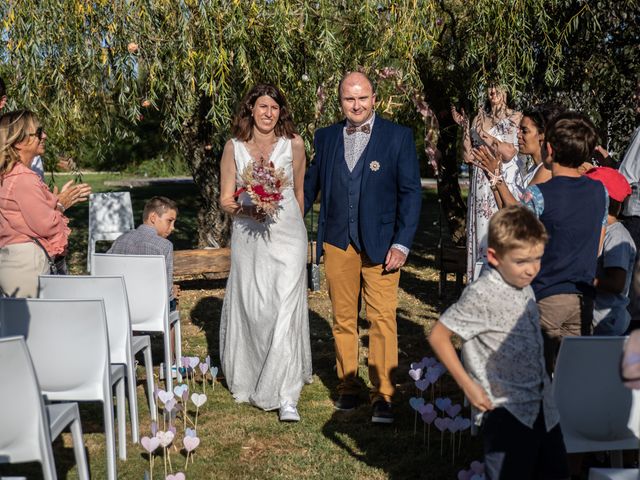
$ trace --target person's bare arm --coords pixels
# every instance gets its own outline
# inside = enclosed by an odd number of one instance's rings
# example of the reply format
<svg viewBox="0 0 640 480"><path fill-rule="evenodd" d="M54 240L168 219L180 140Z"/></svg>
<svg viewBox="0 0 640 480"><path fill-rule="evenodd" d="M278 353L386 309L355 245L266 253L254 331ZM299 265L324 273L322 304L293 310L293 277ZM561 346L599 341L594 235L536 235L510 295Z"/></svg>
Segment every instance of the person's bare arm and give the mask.
<svg viewBox="0 0 640 480"><path fill-rule="evenodd" d="M302 214L304 215L304 183L306 160L304 141L300 136L296 135L295 136L292 141L293 165L293 185L294 193Z"/></svg>
<svg viewBox="0 0 640 480"><path fill-rule="evenodd" d="M459 113L453 105L451 107L451 112L454 122L463 128L463 160L468 164L472 163L472 148L470 132L470 126L468 117L462 107Z"/></svg>
<svg viewBox="0 0 640 480"><path fill-rule="evenodd" d="M445 326L441 323L437 322L430 333L429 342L433 350L446 368L463 391L465 395L473 406L482 412L493 409L493 406L483 388L478 384L468 375L459 359L451 340L452 332Z"/></svg>
<svg viewBox="0 0 640 480"><path fill-rule="evenodd" d="M474 159L476 163L480 164L485 172L488 173L489 180L491 180L491 176L489 172L494 175L499 175L501 166L501 162L496 155L492 152L490 148L486 146L482 146L473 150ZM500 181L492 188L498 207L502 208L506 206L519 204L519 202L513 195L504 181Z"/></svg>
<svg viewBox="0 0 640 480"><path fill-rule="evenodd" d="M241 206L236 200L234 194L236 191L236 168L233 143L230 139L225 145L220 166L220 195L219 199L221 208L227 213L233 216L243 215L251 217L261 222L266 217L260 212L258 212L254 206Z"/></svg>

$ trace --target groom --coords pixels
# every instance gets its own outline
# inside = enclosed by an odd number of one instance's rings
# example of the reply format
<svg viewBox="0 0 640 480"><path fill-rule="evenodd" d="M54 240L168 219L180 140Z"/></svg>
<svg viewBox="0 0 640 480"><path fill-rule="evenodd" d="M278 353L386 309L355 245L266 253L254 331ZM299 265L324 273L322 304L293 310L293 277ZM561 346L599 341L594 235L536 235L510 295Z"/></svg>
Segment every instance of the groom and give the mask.
<svg viewBox="0 0 640 480"><path fill-rule="evenodd" d="M418 162L411 130L383 119L374 113L375 94L372 82L363 73L351 72L341 79L338 90L341 107L346 120L317 131L314 138L315 158L305 177L305 212L311 208L318 192L322 191L318 230L317 260L324 253L325 272L334 316L333 334L336 352L339 397L334 406L340 410L351 410L358 406L360 385L358 381L358 319L360 293L365 306L367 320L370 324L368 364L371 384L370 400L373 407L372 423L393 423L391 404L394 388L392 375L398 364L396 309L400 268L405 264L418 224L421 205L421 188Z"/></svg>

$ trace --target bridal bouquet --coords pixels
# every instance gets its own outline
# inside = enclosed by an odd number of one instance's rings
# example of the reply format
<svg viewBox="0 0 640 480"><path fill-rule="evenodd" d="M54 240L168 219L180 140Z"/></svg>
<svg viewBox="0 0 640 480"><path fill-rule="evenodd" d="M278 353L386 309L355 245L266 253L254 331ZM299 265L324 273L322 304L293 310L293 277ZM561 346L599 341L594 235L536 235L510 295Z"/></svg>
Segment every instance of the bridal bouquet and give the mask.
<svg viewBox="0 0 640 480"><path fill-rule="evenodd" d="M273 161L267 164L259 163L254 160L245 167L240 176L244 185L234 193L235 198L245 191L247 193L258 210L270 217L277 216L279 204L283 197L283 190L292 183L287 179L284 168L275 168Z"/></svg>

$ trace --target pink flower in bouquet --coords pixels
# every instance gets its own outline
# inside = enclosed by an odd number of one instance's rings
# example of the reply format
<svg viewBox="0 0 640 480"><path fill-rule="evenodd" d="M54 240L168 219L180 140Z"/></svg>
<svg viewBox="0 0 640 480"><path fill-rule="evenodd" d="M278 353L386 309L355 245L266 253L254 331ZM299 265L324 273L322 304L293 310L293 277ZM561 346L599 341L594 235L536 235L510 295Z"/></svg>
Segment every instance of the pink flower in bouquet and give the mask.
<svg viewBox="0 0 640 480"><path fill-rule="evenodd" d="M279 203L283 198L283 190L291 184L287 178L284 169L280 168L276 168L272 162L265 164L254 161L246 166L241 175L243 186L234 193L235 198L245 191L247 193L259 211L272 218L278 215Z"/></svg>

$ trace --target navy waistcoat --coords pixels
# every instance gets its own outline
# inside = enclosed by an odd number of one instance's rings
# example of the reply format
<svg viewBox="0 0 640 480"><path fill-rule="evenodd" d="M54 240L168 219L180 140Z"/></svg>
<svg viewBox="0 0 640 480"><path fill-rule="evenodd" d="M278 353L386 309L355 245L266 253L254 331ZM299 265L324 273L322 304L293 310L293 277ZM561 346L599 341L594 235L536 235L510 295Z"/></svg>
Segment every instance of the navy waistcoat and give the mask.
<svg viewBox="0 0 640 480"><path fill-rule="evenodd" d="M333 177L334 181L328 206L325 241L330 244L345 250L351 242L358 251L362 251L359 226L359 214L360 192L366 147L354 168L350 173L345 160L341 159L334 163Z"/></svg>

